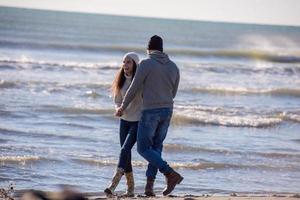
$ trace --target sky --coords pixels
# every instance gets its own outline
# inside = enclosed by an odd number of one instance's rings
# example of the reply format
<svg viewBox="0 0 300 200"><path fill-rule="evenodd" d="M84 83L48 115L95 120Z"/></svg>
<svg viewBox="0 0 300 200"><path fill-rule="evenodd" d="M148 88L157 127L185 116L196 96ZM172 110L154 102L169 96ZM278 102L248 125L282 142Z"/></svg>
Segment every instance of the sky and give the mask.
<svg viewBox="0 0 300 200"><path fill-rule="evenodd" d="M119 15L150 17L161 18L184 19L215 21L248 23L267 24L289 25L300 26L300 0L150 0L67 0L0 0L0 6L6 6L32 8L52 10L69 11Z"/></svg>

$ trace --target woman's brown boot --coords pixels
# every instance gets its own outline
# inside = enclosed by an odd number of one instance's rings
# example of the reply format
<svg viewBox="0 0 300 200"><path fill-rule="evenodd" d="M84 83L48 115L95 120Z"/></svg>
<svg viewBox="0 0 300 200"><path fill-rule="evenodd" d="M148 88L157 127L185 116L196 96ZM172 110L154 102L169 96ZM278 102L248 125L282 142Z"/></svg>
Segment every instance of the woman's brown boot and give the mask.
<svg viewBox="0 0 300 200"><path fill-rule="evenodd" d="M107 187L104 191L107 196L112 196L115 190L121 179L124 174L124 170L120 168L117 168L117 169L112 179L111 183L108 188Z"/></svg>
<svg viewBox="0 0 300 200"><path fill-rule="evenodd" d="M126 180L127 186L127 191L124 195L124 196L129 197L134 197L134 177L132 172L128 173L125 173Z"/></svg>

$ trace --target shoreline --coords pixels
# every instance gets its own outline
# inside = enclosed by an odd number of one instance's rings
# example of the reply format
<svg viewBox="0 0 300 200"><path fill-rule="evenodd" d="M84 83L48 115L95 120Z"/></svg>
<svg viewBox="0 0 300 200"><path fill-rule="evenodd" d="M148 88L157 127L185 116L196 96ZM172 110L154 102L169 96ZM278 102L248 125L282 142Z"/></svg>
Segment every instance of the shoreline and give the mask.
<svg viewBox="0 0 300 200"><path fill-rule="evenodd" d="M146 197L140 194L136 194L135 197L127 198L129 197L123 197L119 194L116 195L109 198L107 198L103 192L80 192L73 190L68 190L68 189L61 192L45 191L38 191L44 193L49 200L62 200L63 194L74 195L79 195L84 197L90 200L111 199L151 199L170 200L174 199L179 200L205 200L203 199L210 200L249 200L278 200L283 199L296 200L300 199L300 193L285 193L253 194L242 194L234 193L226 195L227 194L212 194L190 195L189 194L183 195L172 195L166 196L158 195L155 197ZM15 190L13 198L15 200L34 200L29 198L23 198L24 194L28 194L31 190Z"/></svg>

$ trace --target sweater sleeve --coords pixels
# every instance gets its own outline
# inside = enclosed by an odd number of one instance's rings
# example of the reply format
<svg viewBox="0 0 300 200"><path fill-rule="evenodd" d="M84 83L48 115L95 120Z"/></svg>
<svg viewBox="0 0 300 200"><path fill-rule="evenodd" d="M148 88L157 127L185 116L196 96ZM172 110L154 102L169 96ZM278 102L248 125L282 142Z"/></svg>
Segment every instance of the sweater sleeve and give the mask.
<svg viewBox="0 0 300 200"><path fill-rule="evenodd" d="M139 91L142 89L144 81L146 78L149 72L148 68L149 69L144 61L142 61L139 66L132 82L125 95L121 106L124 111L133 99L137 93Z"/></svg>
<svg viewBox="0 0 300 200"><path fill-rule="evenodd" d="M173 91L173 97L174 99L177 93L178 88L180 79L180 75L179 68L177 72L177 77L175 83Z"/></svg>
<svg viewBox="0 0 300 200"><path fill-rule="evenodd" d="M122 97L120 91L118 93L114 95L114 100L115 106L116 108L121 106L123 98Z"/></svg>

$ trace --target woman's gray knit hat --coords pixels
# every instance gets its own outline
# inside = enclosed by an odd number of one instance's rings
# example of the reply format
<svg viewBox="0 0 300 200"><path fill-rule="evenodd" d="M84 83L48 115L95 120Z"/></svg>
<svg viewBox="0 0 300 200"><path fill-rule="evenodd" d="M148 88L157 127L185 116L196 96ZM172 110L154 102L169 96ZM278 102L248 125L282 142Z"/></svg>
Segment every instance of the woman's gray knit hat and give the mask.
<svg viewBox="0 0 300 200"><path fill-rule="evenodd" d="M127 53L123 56L123 60L127 57L131 58L132 59L133 59L137 66L139 63L139 57L137 53L133 52L129 52Z"/></svg>

